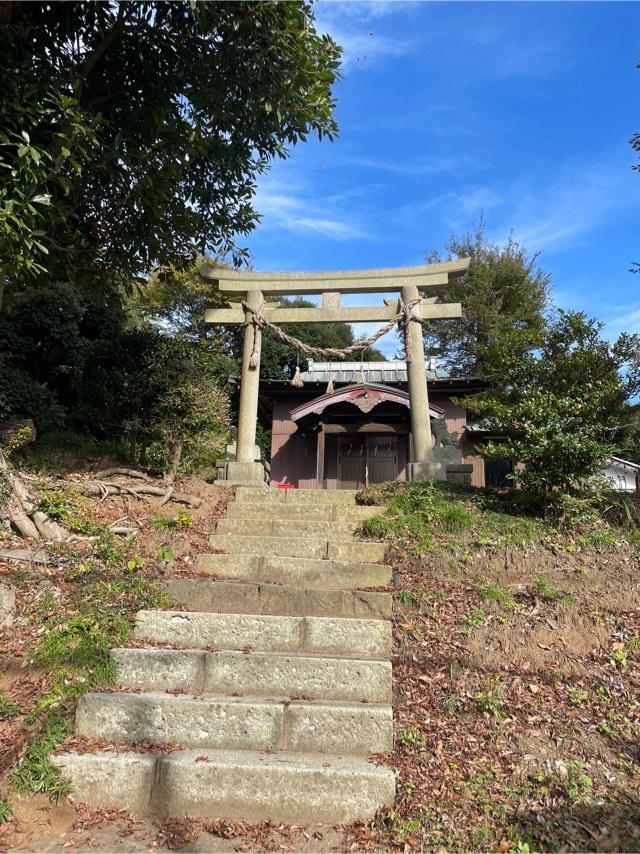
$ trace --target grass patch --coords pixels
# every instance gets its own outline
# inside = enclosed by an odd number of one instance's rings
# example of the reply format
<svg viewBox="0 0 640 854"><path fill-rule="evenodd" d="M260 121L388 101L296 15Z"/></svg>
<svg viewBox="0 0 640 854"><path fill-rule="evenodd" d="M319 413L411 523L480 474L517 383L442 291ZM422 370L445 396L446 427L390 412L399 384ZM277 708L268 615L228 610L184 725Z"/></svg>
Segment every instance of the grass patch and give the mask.
<svg viewBox="0 0 640 854"><path fill-rule="evenodd" d="M374 539L390 539L408 547L413 554L419 555L429 551L447 548L465 553L469 545L482 546L526 545L544 540L550 536L551 530L548 523L534 518L514 515L485 493L457 487L444 483L394 483L374 485L358 495L360 504L385 506L385 512L364 521L360 529L361 535Z"/></svg>
<svg viewBox="0 0 640 854"><path fill-rule="evenodd" d="M576 604L574 598L555 587L546 577L540 576L535 576L532 580L529 590L532 596L547 602L559 603L567 607L572 607Z"/></svg>
<svg viewBox="0 0 640 854"><path fill-rule="evenodd" d="M40 736L31 742L19 764L10 774L11 783L18 794L31 793L42 793L48 795L52 800L56 801L71 791L70 783L62 776L58 768L49 760L54 749L69 736L69 726L67 722L57 715L50 715L46 721Z"/></svg>
<svg viewBox="0 0 640 854"><path fill-rule="evenodd" d="M620 537L620 533L610 528L602 528L598 527L586 532L578 537L578 544L585 548L590 548L600 552L608 552L614 550L619 545Z"/></svg>
<svg viewBox="0 0 640 854"><path fill-rule="evenodd" d="M173 532L182 531L188 529L193 523L193 518L186 510L180 509L176 517L160 515L154 517L152 521L154 529L158 531Z"/></svg>
<svg viewBox="0 0 640 854"><path fill-rule="evenodd" d="M15 703L2 692L0 692L0 720L7 720L21 714L21 708Z"/></svg>
<svg viewBox="0 0 640 854"><path fill-rule="evenodd" d="M6 823L9 819L12 813L11 805L6 800L0 800L0 825Z"/></svg>
<svg viewBox="0 0 640 854"><path fill-rule="evenodd" d="M640 551L640 530L633 520L626 518L617 524L605 517L587 520L572 527L535 516L522 502L522 495L515 490L495 492L456 486L445 482L413 483L394 482L374 485L358 494L359 504L381 507L381 514L363 522L359 533L367 538L393 540L417 556L431 551L452 552L463 561L468 560L470 550L477 548L524 548L538 544L569 552L588 548L603 553L614 550L623 538Z"/></svg>
<svg viewBox="0 0 640 854"><path fill-rule="evenodd" d="M508 611L513 611L517 607L517 603L513 595L501 588L498 584L489 582L482 578L477 581L477 587L479 595L483 602L494 604L503 610Z"/></svg>

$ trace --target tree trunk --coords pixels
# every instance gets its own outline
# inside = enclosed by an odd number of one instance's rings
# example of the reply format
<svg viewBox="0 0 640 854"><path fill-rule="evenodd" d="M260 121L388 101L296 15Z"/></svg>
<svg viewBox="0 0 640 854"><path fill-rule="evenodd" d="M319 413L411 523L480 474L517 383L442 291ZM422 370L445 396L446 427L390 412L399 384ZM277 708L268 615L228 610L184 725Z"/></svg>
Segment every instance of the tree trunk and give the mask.
<svg viewBox="0 0 640 854"><path fill-rule="evenodd" d="M182 441L176 441L172 446L171 450L172 460L171 466L165 478L165 482L168 484L172 484L175 480L178 470L181 458L183 447Z"/></svg>
<svg viewBox="0 0 640 854"><path fill-rule="evenodd" d="M2 508L9 522L21 536L28 538L61 541L66 538L66 532L60 525L38 509L38 505L35 499L31 496L18 476L11 470L4 455L0 451L0 479L5 485L5 506Z"/></svg>

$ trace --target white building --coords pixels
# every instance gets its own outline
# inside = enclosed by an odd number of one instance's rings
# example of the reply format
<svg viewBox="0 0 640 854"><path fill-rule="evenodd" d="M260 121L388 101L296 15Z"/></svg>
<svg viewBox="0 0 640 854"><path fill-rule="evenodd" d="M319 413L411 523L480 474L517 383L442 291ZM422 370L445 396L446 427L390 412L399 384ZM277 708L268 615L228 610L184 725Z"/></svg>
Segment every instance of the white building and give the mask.
<svg viewBox="0 0 640 854"><path fill-rule="evenodd" d="M621 459L622 458L612 457L607 464L603 472L608 481L612 484L614 490L628 492L636 492L636 477L640 477L640 464L635 463Z"/></svg>

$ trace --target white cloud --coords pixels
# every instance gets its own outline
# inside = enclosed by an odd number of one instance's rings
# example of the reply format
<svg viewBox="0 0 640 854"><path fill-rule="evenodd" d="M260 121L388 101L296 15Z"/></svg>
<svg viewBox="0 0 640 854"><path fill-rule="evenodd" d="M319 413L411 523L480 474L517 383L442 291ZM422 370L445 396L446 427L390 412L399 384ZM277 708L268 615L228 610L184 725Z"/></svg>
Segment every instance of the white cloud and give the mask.
<svg viewBox="0 0 640 854"><path fill-rule="evenodd" d="M415 51L420 43L416 38L401 38L379 34L373 22L404 9L414 4L399 2L360 2L360 0L350 0L350 2L319 2L314 7L317 29L321 32L329 33L343 49L341 68L343 72L358 67L364 68L369 67L385 57L395 57L407 55Z"/></svg>
<svg viewBox="0 0 640 854"><path fill-rule="evenodd" d="M351 211L346 211L331 198L314 195L306 186L293 178L288 184L284 184L276 178L268 176L263 179L256 195L255 206L261 215L260 230L271 229L299 234L314 234L340 241L356 239L368 239L370 236L367 230Z"/></svg>
<svg viewBox="0 0 640 854"><path fill-rule="evenodd" d="M436 156L423 158L419 160L407 161L400 154L397 160L387 160L364 156L345 156L334 159L334 165L343 165L401 175L412 176L436 174L452 172L470 168L473 164L473 159L468 155L441 157Z"/></svg>
<svg viewBox="0 0 640 854"><path fill-rule="evenodd" d="M511 224L515 237L528 248L556 251L582 239L598 226L623 210L637 207L637 189L630 175L625 151L620 157L613 153L592 162L569 164L554 177L540 185L525 187L514 186L511 191Z"/></svg>

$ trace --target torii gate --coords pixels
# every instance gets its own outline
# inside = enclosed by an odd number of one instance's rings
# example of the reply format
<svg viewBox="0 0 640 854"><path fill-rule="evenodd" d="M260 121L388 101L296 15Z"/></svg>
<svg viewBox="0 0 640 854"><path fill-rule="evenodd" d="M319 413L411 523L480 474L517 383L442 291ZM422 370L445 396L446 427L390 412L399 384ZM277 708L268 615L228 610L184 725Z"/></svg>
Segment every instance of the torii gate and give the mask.
<svg viewBox="0 0 640 854"><path fill-rule="evenodd" d="M421 292L447 285L451 279L463 275L469 266L469 258L427 265L348 271L314 272L240 272L227 270L205 262L200 268L200 274L207 281L216 282L221 293L233 297L242 297L248 311L240 306L206 311L205 322L221 324L247 324L244 338L236 460L227 464L227 480L240 483L263 483L263 465L254 461L259 386L261 330L252 323L255 314L250 310L260 311L270 323L372 322L393 320L402 304L413 303L409 315L417 320L454 319L462 316L460 303L437 303L434 298L421 298ZM422 326L420 322L407 323L405 336L413 455L407 469L408 480L421 481L439 478L439 465L432 463L432 444ZM399 291L402 301L384 300L385 305L366 307L341 307L340 293L386 293ZM277 303L264 305L264 295L322 295L322 308L281 308Z"/></svg>

